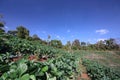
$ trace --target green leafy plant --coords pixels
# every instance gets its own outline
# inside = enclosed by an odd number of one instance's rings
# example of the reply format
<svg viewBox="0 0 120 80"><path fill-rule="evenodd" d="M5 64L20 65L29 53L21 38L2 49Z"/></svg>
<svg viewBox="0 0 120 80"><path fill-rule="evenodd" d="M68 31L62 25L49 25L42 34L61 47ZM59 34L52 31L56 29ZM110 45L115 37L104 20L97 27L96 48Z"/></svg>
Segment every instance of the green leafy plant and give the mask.
<svg viewBox="0 0 120 80"><path fill-rule="evenodd" d="M88 75L93 79L91 80L119 80L120 78L120 74L119 76L120 72L117 71L111 68L101 65L97 62L84 59L83 61L83 65L85 65L86 66Z"/></svg>

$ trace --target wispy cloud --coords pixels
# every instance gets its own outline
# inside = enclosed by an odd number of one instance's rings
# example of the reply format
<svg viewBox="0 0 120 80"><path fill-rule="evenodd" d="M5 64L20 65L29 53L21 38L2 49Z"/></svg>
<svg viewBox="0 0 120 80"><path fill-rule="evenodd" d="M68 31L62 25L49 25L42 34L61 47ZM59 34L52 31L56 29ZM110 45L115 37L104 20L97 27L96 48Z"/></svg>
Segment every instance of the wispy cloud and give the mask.
<svg viewBox="0 0 120 80"><path fill-rule="evenodd" d="M55 35L57 39L64 40L65 38L61 36L57 35Z"/></svg>
<svg viewBox="0 0 120 80"><path fill-rule="evenodd" d="M8 26L5 26L5 29L8 29Z"/></svg>
<svg viewBox="0 0 120 80"><path fill-rule="evenodd" d="M72 39L74 36L75 35L71 35Z"/></svg>
<svg viewBox="0 0 120 80"><path fill-rule="evenodd" d="M97 41L103 41L107 39L104 38L99 38L101 39L97 39Z"/></svg>
<svg viewBox="0 0 120 80"><path fill-rule="evenodd" d="M60 37L61 36L57 35L56 38L60 39Z"/></svg>
<svg viewBox="0 0 120 80"><path fill-rule="evenodd" d="M68 28L67 33L71 32Z"/></svg>
<svg viewBox="0 0 120 80"><path fill-rule="evenodd" d="M38 34L41 32L37 30L36 31L35 33Z"/></svg>
<svg viewBox="0 0 120 80"><path fill-rule="evenodd" d="M41 32L45 34L46 32L47 31L43 31Z"/></svg>
<svg viewBox="0 0 120 80"><path fill-rule="evenodd" d="M99 29L101 30L97 30L94 32L101 34L101 35L106 34L110 31L106 29Z"/></svg>

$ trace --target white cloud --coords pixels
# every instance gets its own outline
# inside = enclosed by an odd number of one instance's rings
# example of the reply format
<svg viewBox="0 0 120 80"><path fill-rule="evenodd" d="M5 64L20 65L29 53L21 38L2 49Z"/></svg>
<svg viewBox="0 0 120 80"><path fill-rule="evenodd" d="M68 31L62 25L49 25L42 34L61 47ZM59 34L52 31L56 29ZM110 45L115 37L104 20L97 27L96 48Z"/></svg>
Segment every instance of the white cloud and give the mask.
<svg viewBox="0 0 120 80"><path fill-rule="evenodd" d="M46 31L42 31L43 34L46 34Z"/></svg>
<svg viewBox="0 0 120 80"><path fill-rule="evenodd" d="M62 40L66 39L65 38L58 35L56 35L56 38Z"/></svg>
<svg viewBox="0 0 120 80"><path fill-rule="evenodd" d="M71 32L68 28L67 33Z"/></svg>
<svg viewBox="0 0 120 80"><path fill-rule="evenodd" d="M101 39L97 39L97 41L103 41L107 39L104 38L99 38Z"/></svg>
<svg viewBox="0 0 120 80"><path fill-rule="evenodd" d="M96 33L98 33L102 35L105 34L107 34L109 31L105 29L99 29L101 30L96 30Z"/></svg>
<svg viewBox="0 0 120 80"><path fill-rule="evenodd" d="M5 29L8 29L8 26L5 26Z"/></svg>
<svg viewBox="0 0 120 80"><path fill-rule="evenodd" d="M36 33L37 34L39 34L41 32L37 30Z"/></svg>
<svg viewBox="0 0 120 80"><path fill-rule="evenodd" d="M75 35L71 35L72 39L74 36Z"/></svg>
<svg viewBox="0 0 120 80"><path fill-rule="evenodd" d="M57 35L56 38L60 39L60 37L61 36Z"/></svg>

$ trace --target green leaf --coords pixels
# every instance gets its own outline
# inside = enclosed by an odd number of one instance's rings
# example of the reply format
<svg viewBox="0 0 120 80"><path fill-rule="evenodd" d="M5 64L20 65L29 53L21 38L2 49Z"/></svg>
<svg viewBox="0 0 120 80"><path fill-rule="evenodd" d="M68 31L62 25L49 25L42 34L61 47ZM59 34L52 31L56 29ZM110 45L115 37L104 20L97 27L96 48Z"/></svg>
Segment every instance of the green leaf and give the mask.
<svg viewBox="0 0 120 80"><path fill-rule="evenodd" d="M35 75L30 75L30 79L35 80L36 80Z"/></svg>
<svg viewBox="0 0 120 80"><path fill-rule="evenodd" d="M2 56L0 56L0 61L4 62L3 61Z"/></svg>
<svg viewBox="0 0 120 80"><path fill-rule="evenodd" d="M45 73L47 77L47 80L56 80L56 77L49 77L49 74L47 72Z"/></svg>
<svg viewBox="0 0 120 80"><path fill-rule="evenodd" d="M45 73L41 71L39 74L39 76L43 76L44 74Z"/></svg>
<svg viewBox="0 0 120 80"><path fill-rule="evenodd" d="M5 73L0 77L4 80L7 80L5 79L9 76L7 75L9 74Z"/></svg>
<svg viewBox="0 0 120 80"><path fill-rule="evenodd" d="M50 78L47 80L57 80L56 77L52 77L54 78Z"/></svg>
<svg viewBox="0 0 120 80"><path fill-rule="evenodd" d="M53 63L50 65L52 71L53 70L55 72L57 72L57 68L56 67Z"/></svg>
<svg viewBox="0 0 120 80"><path fill-rule="evenodd" d="M18 67L19 75L20 76L27 71L28 67L25 63L20 63Z"/></svg>
<svg viewBox="0 0 120 80"><path fill-rule="evenodd" d="M21 80L29 80L30 78L29 74L27 74L23 75L20 79Z"/></svg>
<svg viewBox="0 0 120 80"><path fill-rule="evenodd" d="M17 78L18 77L17 72L17 71L12 69L9 74L8 76L13 79L13 78Z"/></svg>
<svg viewBox="0 0 120 80"><path fill-rule="evenodd" d="M48 71L48 66L46 66L42 68L41 71L44 72Z"/></svg>

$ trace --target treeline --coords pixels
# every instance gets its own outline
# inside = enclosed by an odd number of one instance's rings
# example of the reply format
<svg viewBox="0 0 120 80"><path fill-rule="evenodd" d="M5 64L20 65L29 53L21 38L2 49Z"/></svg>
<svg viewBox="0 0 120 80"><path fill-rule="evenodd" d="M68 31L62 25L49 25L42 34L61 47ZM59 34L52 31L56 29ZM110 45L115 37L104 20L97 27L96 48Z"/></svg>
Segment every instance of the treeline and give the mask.
<svg viewBox="0 0 120 80"><path fill-rule="evenodd" d="M77 39L76 39L71 43L69 40L67 43L64 47L68 50L104 50L102 51L109 50L120 50L120 46L116 41L114 38L112 38L105 40L101 40L94 44L90 44L88 41L88 43L84 42L81 42Z"/></svg>
<svg viewBox="0 0 120 80"><path fill-rule="evenodd" d="M62 40L52 40L50 39L51 37L49 34L47 40L43 40L40 38L39 38L37 34L35 34L32 36L30 36L30 31L26 28L23 26L19 26L15 29L17 30L10 30L6 32L5 33L4 27L5 23L0 19L0 34L6 34L21 38L22 39L26 39L30 41L36 41L40 43L41 44L43 44L54 47L64 49L69 51L74 50L120 50L120 46L116 41L114 38L111 38L107 40L101 41L103 40L96 42L98 43L92 44L84 42L81 42L77 39L76 38L73 42L67 41L67 42L64 46L61 41ZM1 19L3 17L1 16L0 16Z"/></svg>
<svg viewBox="0 0 120 80"><path fill-rule="evenodd" d="M103 40L96 42L98 43L92 44L84 42L81 42L77 39L76 38L73 42L67 41L67 42L64 46L61 41L62 40L50 40L51 36L49 35L48 34L48 38L47 40L43 40L36 35L38 34L34 34L33 36L28 35L30 34L30 31L24 27L23 26L19 26L15 29L17 30L9 30L7 33L7 34L12 35L18 37L22 39L26 39L32 41L37 41L41 43L39 44L44 44L50 46L52 46L58 48L62 48L68 50L118 50L120 49L120 45L117 43L115 39L111 38L107 40L101 41ZM1 30L4 31L5 34L5 30Z"/></svg>

